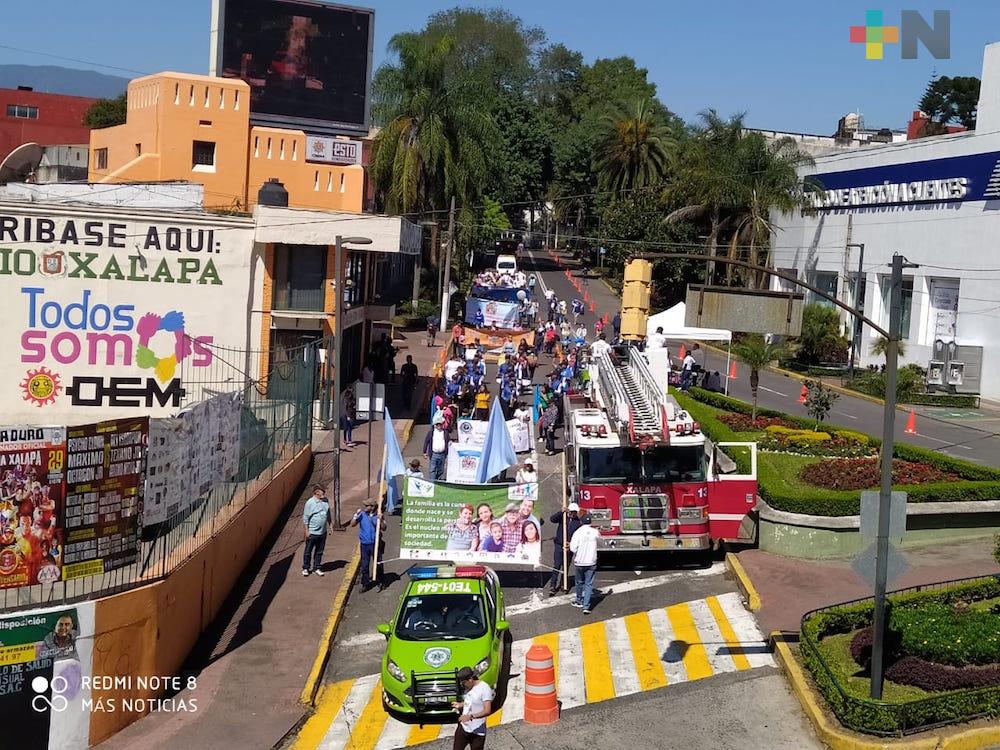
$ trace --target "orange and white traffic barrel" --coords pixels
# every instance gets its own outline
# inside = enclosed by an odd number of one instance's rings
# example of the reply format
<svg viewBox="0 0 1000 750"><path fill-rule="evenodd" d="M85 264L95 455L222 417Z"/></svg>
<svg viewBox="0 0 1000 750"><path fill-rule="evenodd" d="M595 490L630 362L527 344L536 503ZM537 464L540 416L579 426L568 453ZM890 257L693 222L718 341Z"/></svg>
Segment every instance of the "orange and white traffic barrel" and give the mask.
<svg viewBox="0 0 1000 750"><path fill-rule="evenodd" d="M559 719L559 710L556 693L556 679L553 655L549 647L544 645L534 645L527 651L525 664L524 703L524 719L526 723L543 725L554 723Z"/></svg>

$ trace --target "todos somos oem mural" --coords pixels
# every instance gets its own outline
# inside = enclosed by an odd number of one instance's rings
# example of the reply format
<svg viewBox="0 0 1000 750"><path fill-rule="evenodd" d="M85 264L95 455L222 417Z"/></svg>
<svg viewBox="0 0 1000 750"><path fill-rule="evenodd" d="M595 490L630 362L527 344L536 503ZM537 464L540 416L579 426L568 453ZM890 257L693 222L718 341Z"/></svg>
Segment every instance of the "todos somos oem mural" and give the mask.
<svg viewBox="0 0 1000 750"><path fill-rule="evenodd" d="M248 295L253 228L247 220L157 212L155 216L104 209L62 211L48 207L14 213L0 207L0 294L6 313L0 319L0 394L7 424L74 424L134 415L165 416L201 395L185 389L197 387L199 371L212 365L218 347L246 347L245 301Z"/></svg>

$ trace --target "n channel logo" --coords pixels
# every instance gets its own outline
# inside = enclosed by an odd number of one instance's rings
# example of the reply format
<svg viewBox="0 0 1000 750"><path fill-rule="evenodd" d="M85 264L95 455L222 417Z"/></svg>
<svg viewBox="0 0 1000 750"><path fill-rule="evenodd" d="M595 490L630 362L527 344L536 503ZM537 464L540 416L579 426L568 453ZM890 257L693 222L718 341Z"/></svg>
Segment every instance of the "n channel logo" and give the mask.
<svg viewBox="0 0 1000 750"><path fill-rule="evenodd" d="M39 713L43 713L49 709L57 713L66 710L69 705L69 701L64 694L71 688L65 677L57 676L50 681L45 676L36 676L31 682L31 688L37 694L33 696L31 703L33 710ZM51 686L52 698L45 696Z"/></svg>

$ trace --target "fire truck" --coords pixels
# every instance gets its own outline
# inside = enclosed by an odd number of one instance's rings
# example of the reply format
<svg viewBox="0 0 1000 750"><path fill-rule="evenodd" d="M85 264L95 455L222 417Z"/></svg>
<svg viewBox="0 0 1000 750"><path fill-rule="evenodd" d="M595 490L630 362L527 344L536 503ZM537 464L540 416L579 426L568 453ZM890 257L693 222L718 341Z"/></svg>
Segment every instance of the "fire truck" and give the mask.
<svg viewBox="0 0 1000 750"><path fill-rule="evenodd" d="M635 347L618 347L594 356L589 366L589 383L583 393L568 396L566 447L569 489L573 500L591 514L592 522L602 535L604 550L675 550L708 551L726 541L753 542L755 526L749 514L756 506L756 443L713 443L704 436L699 425L667 392L669 365L666 351L645 354ZM736 473L738 454L749 473Z"/></svg>

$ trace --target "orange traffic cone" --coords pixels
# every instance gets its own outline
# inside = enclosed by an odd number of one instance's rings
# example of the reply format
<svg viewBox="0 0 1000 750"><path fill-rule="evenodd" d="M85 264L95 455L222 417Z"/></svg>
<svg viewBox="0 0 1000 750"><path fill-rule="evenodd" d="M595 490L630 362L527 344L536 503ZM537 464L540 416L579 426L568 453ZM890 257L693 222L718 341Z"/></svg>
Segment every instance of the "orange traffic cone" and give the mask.
<svg viewBox="0 0 1000 750"><path fill-rule="evenodd" d="M608 323L608 313L605 313L603 317L603 321L604 325L607 325Z"/></svg>
<svg viewBox="0 0 1000 750"><path fill-rule="evenodd" d="M524 678L525 682L524 701L524 719L526 723L543 725L555 723L559 717L559 708L556 695L556 678L553 655L549 647L544 645L533 645L526 653Z"/></svg>
<svg viewBox="0 0 1000 750"><path fill-rule="evenodd" d="M681 344L678 351L678 359L683 360L686 356L686 348L684 344Z"/></svg>
<svg viewBox="0 0 1000 750"><path fill-rule="evenodd" d="M807 387L803 384L800 392L799 401L800 404L805 404L806 402L808 391Z"/></svg>
<svg viewBox="0 0 1000 750"><path fill-rule="evenodd" d="M589 295L588 291L585 290L583 293L583 301L588 303L589 299Z"/></svg>
<svg viewBox="0 0 1000 750"><path fill-rule="evenodd" d="M595 308L595 304L592 300L589 305L589 309L591 313L592 313L596 312Z"/></svg>
<svg viewBox="0 0 1000 750"><path fill-rule="evenodd" d="M911 409L907 422L905 429L905 433L910 434L916 434L915 417L915 410Z"/></svg>
<svg viewBox="0 0 1000 750"><path fill-rule="evenodd" d="M729 373L729 380L733 380L737 379L737 366L735 361L732 361Z"/></svg>

